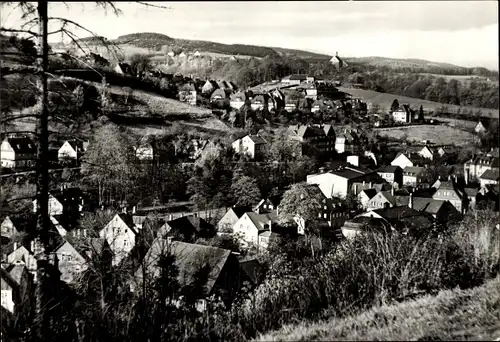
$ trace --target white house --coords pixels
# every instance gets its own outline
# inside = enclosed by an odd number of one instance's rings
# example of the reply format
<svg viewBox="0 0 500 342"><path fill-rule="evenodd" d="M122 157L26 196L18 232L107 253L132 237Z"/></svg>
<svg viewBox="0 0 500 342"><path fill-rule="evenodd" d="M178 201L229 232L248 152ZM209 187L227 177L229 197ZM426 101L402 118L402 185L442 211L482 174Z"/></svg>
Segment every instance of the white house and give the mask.
<svg viewBox="0 0 500 342"><path fill-rule="evenodd" d="M242 138L235 140L232 144L233 149L238 153L243 153L249 155L251 159L257 158L263 155L264 149L266 142L263 138L257 135L247 135Z"/></svg>
<svg viewBox="0 0 500 342"><path fill-rule="evenodd" d="M272 233L272 226L277 223L278 219L276 211L270 211L272 212L260 214L253 212L247 212L240 217L233 226L233 234L241 239L241 242L245 245L251 245L266 248L268 243L269 234L263 234L267 232Z"/></svg>
<svg viewBox="0 0 500 342"><path fill-rule="evenodd" d="M137 147L135 152L136 156L137 159L142 160L153 160L154 154L153 150L153 146L149 143L143 142Z"/></svg>
<svg viewBox="0 0 500 342"><path fill-rule="evenodd" d="M381 178L374 171L357 168L353 166L348 166L341 169L317 174L307 175L307 184L317 184L325 196L330 199L333 197L345 198L350 191L353 183L356 182L377 180Z"/></svg>
<svg viewBox="0 0 500 342"><path fill-rule="evenodd" d="M88 266L87 261L68 241L64 241L62 244L57 247L54 251L58 258L58 267L61 274L61 280L69 284L73 283L78 275L82 272L86 270Z"/></svg>
<svg viewBox="0 0 500 342"><path fill-rule="evenodd" d="M67 140L69 141L65 141L63 145L59 148L58 153L58 158L59 160L64 159L72 159L76 160L80 159L83 153L87 150L88 146L88 142L77 141L73 140Z"/></svg>
<svg viewBox="0 0 500 342"><path fill-rule="evenodd" d="M201 55L199 51L195 51L193 55L195 57L200 57Z"/></svg>
<svg viewBox="0 0 500 342"><path fill-rule="evenodd" d="M8 310L9 312L14 313L15 307L15 298L18 296L19 286L10 274L2 267L0 270L1 299L1 306Z"/></svg>
<svg viewBox="0 0 500 342"><path fill-rule="evenodd" d="M421 156L426 159L434 160L434 155L435 155L433 151L427 146L425 146L417 153Z"/></svg>
<svg viewBox="0 0 500 342"><path fill-rule="evenodd" d="M414 164L412 160L405 154L403 153L399 153L391 163L391 166L398 166L402 169L409 166L414 166Z"/></svg>
<svg viewBox="0 0 500 342"><path fill-rule="evenodd" d="M114 216L114 217L99 233L100 238L106 240L110 246L111 249L114 254L112 264L115 265L119 264L124 257L126 257L135 245L136 239L139 233L138 229L134 225L132 216L121 213Z"/></svg>
<svg viewBox="0 0 500 342"><path fill-rule="evenodd" d="M427 181L427 178L425 172L426 169L423 167L416 167L408 166L403 169L403 185L410 186L416 186L422 183L423 182Z"/></svg>
<svg viewBox="0 0 500 342"><path fill-rule="evenodd" d="M3 140L0 147L0 159L2 167L10 168L19 167L30 167L35 165L36 157L36 145L29 137L13 138L10 137Z"/></svg>
<svg viewBox="0 0 500 342"><path fill-rule="evenodd" d="M54 215L62 215L64 210L64 207L62 203L55 197L51 194L49 194L49 202L48 207L49 205L48 211L49 209L49 215L53 216ZM37 199L33 199L33 212L36 213L37 211Z"/></svg>
<svg viewBox="0 0 500 342"><path fill-rule="evenodd" d="M487 184L488 185L497 185L499 184L500 176L498 170L493 169L489 169L489 170L484 171L482 175L479 178L481 188L485 188Z"/></svg>
<svg viewBox="0 0 500 342"><path fill-rule="evenodd" d="M185 58L187 55L183 52L182 51L179 55L180 58Z"/></svg>
<svg viewBox="0 0 500 342"><path fill-rule="evenodd" d="M0 226L1 236L10 238L14 235L18 234L18 231L15 226L10 217L7 216L2 222Z"/></svg>
<svg viewBox="0 0 500 342"><path fill-rule="evenodd" d="M474 131L479 134L485 133L487 130L487 126L484 122L480 121L479 121L477 125L475 126Z"/></svg>
<svg viewBox="0 0 500 342"><path fill-rule="evenodd" d="M238 110L245 105L246 96L244 92L239 92L231 96L230 101L230 107L235 109Z"/></svg>
<svg viewBox="0 0 500 342"><path fill-rule="evenodd" d="M410 123L412 120L412 113L409 105L403 105L399 107L399 108L392 112L392 117L394 122L401 123Z"/></svg>

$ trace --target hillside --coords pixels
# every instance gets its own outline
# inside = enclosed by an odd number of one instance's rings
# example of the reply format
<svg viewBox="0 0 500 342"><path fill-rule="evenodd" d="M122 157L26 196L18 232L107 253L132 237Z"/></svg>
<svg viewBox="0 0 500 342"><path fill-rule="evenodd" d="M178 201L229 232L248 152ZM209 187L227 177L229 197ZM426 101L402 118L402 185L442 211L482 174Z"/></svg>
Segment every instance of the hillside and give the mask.
<svg viewBox="0 0 500 342"><path fill-rule="evenodd" d="M426 296L416 300L386 306L378 307L353 317L342 319L332 319L325 322L309 324L303 323L283 327L281 330L257 337L255 341L299 341L366 340L392 340L396 341L421 340L498 340L500 336L500 278L497 277L484 285L470 290L450 290L442 291L436 296Z"/></svg>
<svg viewBox="0 0 500 342"><path fill-rule="evenodd" d="M355 97L357 97L373 105L378 105L387 111L390 107L395 98L400 104L407 103L413 108L418 109L422 105L426 111L435 111L445 105L450 111L455 112L459 107L463 111L464 109L471 110L474 112L481 111L483 117L488 117L499 118L499 110L486 108L462 107L456 105L444 104L436 102L392 94L376 92L377 91L359 89L339 87L338 90L351 94Z"/></svg>

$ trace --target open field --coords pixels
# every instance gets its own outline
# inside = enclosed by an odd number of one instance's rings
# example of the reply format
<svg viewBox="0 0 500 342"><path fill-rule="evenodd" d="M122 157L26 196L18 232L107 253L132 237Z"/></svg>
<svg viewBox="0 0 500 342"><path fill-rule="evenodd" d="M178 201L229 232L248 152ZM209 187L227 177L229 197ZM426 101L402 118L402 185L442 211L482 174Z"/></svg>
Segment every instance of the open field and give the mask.
<svg viewBox="0 0 500 342"><path fill-rule="evenodd" d="M490 117L499 118L499 110L497 109L466 107L461 107L454 105L447 105L440 103L392 94L384 93L368 90L339 87L338 90L354 95L352 96L360 98L369 103L376 104L383 107L387 112L395 98L400 103L408 103L413 108L417 109L422 105L425 111L435 111L445 105L450 111L455 111L459 108L464 109L464 108L471 109L475 112L480 109L483 117Z"/></svg>
<svg viewBox="0 0 500 342"><path fill-rule="evenodd" d="M479 81L484 82L495 82L495 80L491 79L488 78L488 77L472 75L446 75L434 74L426 73L422 73L420 74L426 76L441 77L448 81L452 79L455 79L461 82Z"/></svg>
<svg viewBox="0 0 500 342"><path fill-rule="evenodd" d="M402 127L382 128L374 128L373 132L382 136L386 136L399 139L406 135L409 141L419 141L428 140L437 145L467 145L472 143L474 139L473 134L465 131L444 125L421 125L419 126Z"/></svg>
<svg viewBox="0 0 500 342"><path fill-rule="evenodd" d="M416 300L378 307L356 316L343 319L332 319L328 321L310 324L304 323L296 325L285 326L281 330L257 337L255 341L298 341L367 340L398 340L402 341L415 340L498 340L500 336L500 278L498 277L484 285L470 290L450 290L442 291L436 296L426 296Z"/></svg>

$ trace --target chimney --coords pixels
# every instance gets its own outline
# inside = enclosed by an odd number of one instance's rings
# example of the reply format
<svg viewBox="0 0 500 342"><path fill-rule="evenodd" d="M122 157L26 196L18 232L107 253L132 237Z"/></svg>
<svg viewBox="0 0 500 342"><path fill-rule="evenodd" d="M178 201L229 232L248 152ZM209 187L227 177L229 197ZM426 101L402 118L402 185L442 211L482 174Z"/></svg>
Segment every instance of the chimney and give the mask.
<svg viewBox="0 0 500 342"><path fill-rule="evenodd" d="M338 56L338 52L336 52L336 56Z"/></svg>
<svg viewBox="0 0 500 342"><path fill-rule="evenodd" d="M15 242L14 241L13 246L14 251L17 250L17 242Z"/></svg>
<svg viewBox="0 0 500 342"><path fill-rule="evenodd" d="M391 195L394 196L395 194L395 190L393 185L391 188Z"/></svg>
<svg viewBox="0 0 500 342"><path fill-rule="evenodd" d="M136 212L136 206L133 206L132 211L133 214L137 213Z"/></svg>
<svg viewBox="0 0 500 342"><path fill-rule="evenodd" d="M448 181L451 181L451 175L448 175Z"/></svg>
<svg viewBox="0 0 500 342"><path fill-rule="evenodd" d="M169 214L168 220L171 221L172 219L172 214Z"/></svg>
<svg viewBox="0 0 500 342"><path fill-rule="evenodd" d="M412 209L413 209L413 193L410 193L409 196L409 200L408 207Z"/></svg>
<svg viewBox="0 0 500 342"><path fill-rule="evenodd" d="M272 232L272 220L269 220L268 224L269 228L269 231Z"/></svg>
<svg viewBox="0 0 500 342"><path fill-rule="evenodd" d="M35 245L35 244L34 240L32 240L30 244L30 248L32 253L36 252L34 251Z"/></svg>

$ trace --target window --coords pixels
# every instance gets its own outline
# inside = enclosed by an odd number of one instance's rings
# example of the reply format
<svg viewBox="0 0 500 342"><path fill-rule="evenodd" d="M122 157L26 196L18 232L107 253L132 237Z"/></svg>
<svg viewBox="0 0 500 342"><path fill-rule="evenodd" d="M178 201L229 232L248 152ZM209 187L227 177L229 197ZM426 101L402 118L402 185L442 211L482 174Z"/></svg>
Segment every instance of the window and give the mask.
<svg viewBox="0 0 500 342"><path fill-rule="evenodd" d="M325 210L329 209L328 208L325 204L324 209Z"/></svg>
<svg viewBox="0 0 500 342"><path fill-rule="evenodd" d="M321 218L321 213L318 213L318 217Z"/></svg>
<svg viewBox="0 0 500 342"><path fill-rule="evenodd" d="M327 213L324 213L323 217L326 219L327 217Z"/></svg>
<svg viewBox="0 0 500 342"><path fill-rule="evenodd" d="M128 247L129 245L129 244L128 240L124 240L123 245L125 246L123 247Z"/></svg>

